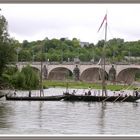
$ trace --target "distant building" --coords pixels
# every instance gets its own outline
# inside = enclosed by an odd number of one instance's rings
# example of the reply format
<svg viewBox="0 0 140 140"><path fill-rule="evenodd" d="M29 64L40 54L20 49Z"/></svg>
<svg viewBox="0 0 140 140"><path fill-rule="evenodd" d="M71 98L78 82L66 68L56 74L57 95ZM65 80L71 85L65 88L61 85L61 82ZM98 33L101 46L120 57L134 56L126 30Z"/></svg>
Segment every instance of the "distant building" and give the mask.
<svg viewBox="0 0 140 140"><path fill-rule="evenodd" d="M80 42L80 46L83 48L84 47L88 47L89 46L89 42Z"/></svg>

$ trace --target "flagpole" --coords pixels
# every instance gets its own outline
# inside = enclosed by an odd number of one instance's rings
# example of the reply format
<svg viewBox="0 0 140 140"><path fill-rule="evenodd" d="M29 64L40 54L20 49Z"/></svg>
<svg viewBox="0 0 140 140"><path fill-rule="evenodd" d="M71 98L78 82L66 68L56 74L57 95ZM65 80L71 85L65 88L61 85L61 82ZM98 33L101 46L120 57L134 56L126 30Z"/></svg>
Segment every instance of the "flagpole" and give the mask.
<svg viewBox="0 0 140 140"><path fill-rule="evenodd" d="M102 59L101 63L102 71L103 69L102 76L102 96L104 96L104 92L106 97L107 95L106 85L105 78L106 75L105 70L105 59L106 55L105 51L107 36L107 10L106 13L102 22L98 30L98 33L106 20L105 27L105 36L103 49L102 53L102 57L101 61Z"/></svg>
<svg viewBox="0 0 140 140"><path fill-rule="evenodd" d="M106 54L105 50L107 38L107 14L106 12L106 17L105 30L105 39L103 49L103 57L102 55L103 63L103 74L102 87L102 96L104 96L104 92L106 97L107 95L106 85L105 76L106 76L105 71L105 67L106 63L105 65L106 59Z"/></svg>

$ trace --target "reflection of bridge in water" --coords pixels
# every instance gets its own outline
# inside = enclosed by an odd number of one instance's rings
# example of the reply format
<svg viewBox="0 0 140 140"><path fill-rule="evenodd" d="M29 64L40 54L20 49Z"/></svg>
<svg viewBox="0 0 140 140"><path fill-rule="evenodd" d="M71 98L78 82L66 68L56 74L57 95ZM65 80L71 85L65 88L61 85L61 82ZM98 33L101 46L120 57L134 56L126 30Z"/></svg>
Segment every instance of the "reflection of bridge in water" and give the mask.
<svg viewBox="0 0 140 140"><path fill-rule="evenodd" d="M88 63L82 63L78 64L72 63L67 63L63 64L57 63L50 63L43 62L43 75L45 79L54 80L64 80L68 78L69 77L73 77L77 76L77 79L83 81L93 82L97 82L101 80L101 78L103 71L101 65ZM106 72L106 79L109 80L131 84L135 79L135 74L139 72L140 72L140 65L132 64L128 65L123 65L119 64L121 65L114 65L114 69L112 72L112 65L106 65L105 74ZM20 70L27 65L30 64L30 66L39 71L41 70L40 63L41 62L32 62L34 63L26 62L20 62L16 64L18 68ZM76 75L76 71L75 69L77 64L77 66L78 71L77 72L78 74Z"/></svg>

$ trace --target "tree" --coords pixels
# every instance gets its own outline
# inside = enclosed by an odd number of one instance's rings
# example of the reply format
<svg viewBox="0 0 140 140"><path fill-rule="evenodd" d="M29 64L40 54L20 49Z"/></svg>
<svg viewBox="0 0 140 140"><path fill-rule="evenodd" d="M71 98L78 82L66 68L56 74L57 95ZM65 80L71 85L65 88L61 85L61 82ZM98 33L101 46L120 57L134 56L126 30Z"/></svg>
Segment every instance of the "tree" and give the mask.
<svg viewBox="0 0 140 140"><path fill-rule="evenodd" d="M77 38L73 38L72 41L73 48L74 47L80 47L80 42Z"/></svg>
<svg viewBox="0 0 140 140"><path fill-rule="evenodd" d="M32 60L32 56L30 51L29 50L21 49L23 50L19 51L19 61L31 61Z"/></svg>
<svg viewBox="0 0 140 140"><path fill-rule="evenodd" d="M0 42L3 43L4 43L8 41L8 35L9 37L8 33L7 28L8 23L3 15L0 15Z"/></svg>
<svg viewBox="0 0 140 140"><path fill-rule="evenodd" d="M14 57L13 53L14 54L15 53L14 48L15 47L11 46L11 39L10 39L8 34L7 27L8 24L4 16L2 15L0 15L0 76L1 76L5 68L8 63L13 61Z"/></svg>
<svg viewBox="0 0 140 140"><path fill-rule="evenodd" d="M13 75L12 74L11 81L11 82L14 87L14 88L18 89L22 89L25 88L25 78L24 74L18 71Z"/></svg>
<svg viewBox="0 0 140 140"><path fill-rule="evenodd" d="M105 41L103 40L99 40L97 44L96 43L96 47L103 48L105 43Z"/></svg>
<svg viewBox="0 0 140 140"><path fill-rule="evenodd" d="M28 48L29 44L27 40L24 40L22 44L23 49L24 48Z"/></svg>
<svg viewBox="0 0 140 140"><path fill-rule="evenodd" d="M25 67L24 67L21 72L22 75L24 75L24 79L25 87L22 88L29 89L34 89L38 87L39 85L39 76L29 65Z"/></svg>
<svg viewBox="0 0 140 140"><path fill-rule="evenodd" d="M31 89L35 89L39 87L39 76L29 65L25 67L24 67L21 72L17 71L16 73L11 76L11 82L14 87L18 89L29 89L27 90Z"/></svg>

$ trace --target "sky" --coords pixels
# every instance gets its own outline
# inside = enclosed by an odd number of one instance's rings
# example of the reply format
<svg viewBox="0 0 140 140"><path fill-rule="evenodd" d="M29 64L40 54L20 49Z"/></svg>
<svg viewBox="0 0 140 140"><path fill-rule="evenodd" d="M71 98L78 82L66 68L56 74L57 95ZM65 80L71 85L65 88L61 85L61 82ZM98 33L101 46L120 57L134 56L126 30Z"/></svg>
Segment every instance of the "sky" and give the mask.
<svg viewBox="0 0 140 140"><path fill-rule="evenodd" d="M1 9L0 14L4 15L8 23L8 31L10 36L21 42L24 40L32 41L41 40L45 39L46 37L50 39L55 38L59 39L64 37L69 39L76 38L83 42L87 42L96 44L99 40L104 39L104 34L105 28L104 23L99 32L97 32L101 24L106 13L107 13L107 20L108 24L107 33L107 40L114 38L121 38L125 41L135 41L140 40L140 4L1 4L0 7Z"/></svg>

